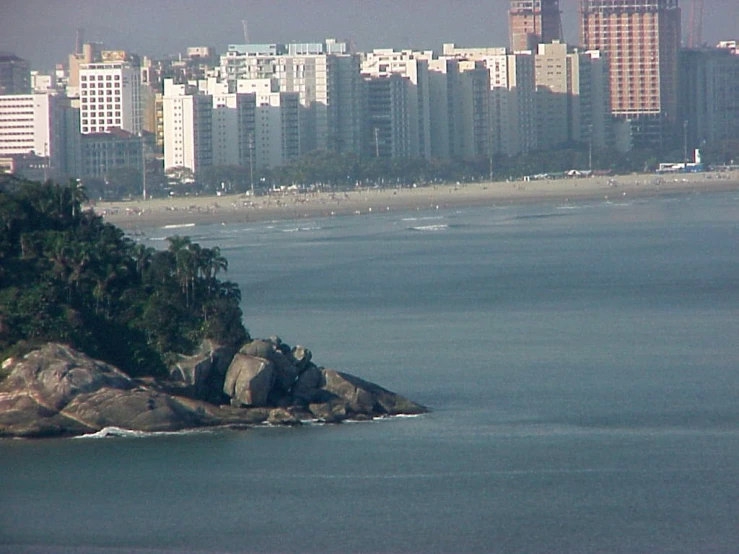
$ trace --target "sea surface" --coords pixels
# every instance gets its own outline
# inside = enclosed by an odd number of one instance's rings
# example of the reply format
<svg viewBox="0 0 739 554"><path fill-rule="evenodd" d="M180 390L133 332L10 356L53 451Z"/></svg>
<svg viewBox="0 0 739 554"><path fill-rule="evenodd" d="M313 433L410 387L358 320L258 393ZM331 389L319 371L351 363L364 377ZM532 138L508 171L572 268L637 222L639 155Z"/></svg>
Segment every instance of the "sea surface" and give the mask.
<svg viewBox="0 0 739 554"><path fill-rule="evenodd" d="M190 227L181 231L205 246L219 246L230 261L228 276L242 287L245 321L253 336L279 335L287 344L308 346L318 364L356 374L429 406L429 415L350 424L106 438L0 442L0 552L21 554L326 553L739 553L739 194L717 193L575 204L554 203L398 213L241 225ZM148 230L144 242L162 248L173 229Z"/></svg>

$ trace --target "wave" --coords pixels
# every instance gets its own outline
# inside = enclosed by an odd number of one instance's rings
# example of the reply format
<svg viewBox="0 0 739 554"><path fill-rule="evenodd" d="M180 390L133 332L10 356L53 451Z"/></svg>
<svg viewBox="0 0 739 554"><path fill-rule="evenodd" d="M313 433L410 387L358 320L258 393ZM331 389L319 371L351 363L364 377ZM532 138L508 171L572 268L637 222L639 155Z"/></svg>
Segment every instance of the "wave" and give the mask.
<svg viewBox="0 0 739 554"><path fill-rule="evenodd" d="M310 226L308 227L296 227L292 228L282 229L281 232L286 233L304 232L317 231L322 229L322 227L318 226Z"/></svg>
<svg viewBox="0 0 739 554"><path fill-rule="evenodd" d="M440 220L445 218L445 216L426 216L424 217L409 217L401 219L401 221L419 221L436 220Z"/></svg>
<svg viewBox="0 0 739 554"><path fill-rule="evenodd" d="M183 223L181 224L171 224L165 225L160 228L164 229L169 229L186 228L195 227L196 223Z"/></svg>
<svg viewBox="0 0 739 554"><path fill-rule="evenodd" d="M432 232L444 231L449 229L449 225L445 224L438 224L434 225L416 226L409 227L409 230L416 231L427 232L431 231Z"/></svg>
<svg viewBox="0 0 739 554"><path fill-rule="evenodd" d="M558 213L541 213L537 214L525 214L516 216L512 219L517 220L542 219L551 218L566 217L568 214Z"/></svg>
<svg viewBox="0 0 739 554"><path fill-rule="evenodd" d="M178 431L164 431L150 432L126 429L114 426L108 426L96 432L74 437L76 439L94 439L117 438L141 438L157 436L181 435L188 434L211 433L212 429L194 429Z"/></svg>

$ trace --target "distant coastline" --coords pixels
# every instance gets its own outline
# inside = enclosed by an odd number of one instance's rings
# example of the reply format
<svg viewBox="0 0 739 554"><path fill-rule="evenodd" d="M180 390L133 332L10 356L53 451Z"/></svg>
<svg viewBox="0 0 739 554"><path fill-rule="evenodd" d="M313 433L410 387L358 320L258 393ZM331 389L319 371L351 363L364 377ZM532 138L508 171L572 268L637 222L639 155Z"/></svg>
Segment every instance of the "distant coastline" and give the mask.
<svg viewBox="0 0 739 554"><path fill-rule="evenodd" d="M264 221L275 221L351 215L363 216L381 213L477 206L509 205L545 201L574 202L596 199L605 200L690 193L701 193L739 190L739 172L723 173L712 173L666 175L644 174L605 177L457 184L442 184L400 188L364 189L347 192L283 193L254 197L239 195L179 197L132 201L97 203L93 209L107 221L127 230L165 226L177 231L197 224L233 224Z"/></svg>

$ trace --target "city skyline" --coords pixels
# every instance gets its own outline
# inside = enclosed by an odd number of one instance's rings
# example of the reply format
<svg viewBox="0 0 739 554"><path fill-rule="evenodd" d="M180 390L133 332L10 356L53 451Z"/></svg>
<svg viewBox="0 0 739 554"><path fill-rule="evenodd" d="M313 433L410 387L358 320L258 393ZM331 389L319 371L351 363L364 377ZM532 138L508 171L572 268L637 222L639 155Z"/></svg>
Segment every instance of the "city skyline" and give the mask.
<svg viewBox="0 0 739 554"><path fill-rule="evenodd" d="M187 46L204 45L213 46L221 53L228 44L243 42L242 19L248 19L250 40L254 42L288 42L317 41L331 37L353 42L358 50L387 47L440 50L445 41L467 46L508 46L508 0L476 0L451 2L442 0L406 1L398 9L398 3L385 0L369 3L356 0L253 0L218 0L208 3L207 10L198 0L128 0L124 3L102 0L90 3L79 0L62 0L51 3L45 0L8 0L0 10L0 51L10 51L29 61L34 69L49 71L58 63L65 63L68 54L74 50L76 30L83 27L86 41L102 41L109 48L124 49L155 57L181 53ZM703 39L710 46L721 40L737 39L739 25L739 4L734 0L705 0ZM565 39L574 45L579 41L579 0L560 0ZM684 33L691 6L689 0L681 0ZM112 14L117 26L110 25Z"/></svg>

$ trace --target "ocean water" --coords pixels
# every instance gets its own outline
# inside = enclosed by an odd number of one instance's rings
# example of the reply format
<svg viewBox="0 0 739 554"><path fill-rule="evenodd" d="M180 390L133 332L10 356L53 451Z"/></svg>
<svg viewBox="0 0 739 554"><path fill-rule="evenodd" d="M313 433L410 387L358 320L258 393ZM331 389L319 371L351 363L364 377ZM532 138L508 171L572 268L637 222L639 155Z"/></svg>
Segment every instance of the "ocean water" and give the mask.
<svg viewBox="0 0 739 554"><path fill-rule="evenodd" d="M182 231L205 246L219 245L230 263L228 276L242 287L245 320L253 336L279 335L288 343L309 346L319 364L359 375L431 407L429 415L364 423L99 439L0 441L0 553L108 554L364 552L513 553L739 553L739 194L707 194L577 204L548 203L224 226L196 226ZM149 230L145 242L161 247L172 230Z"/></svg>

